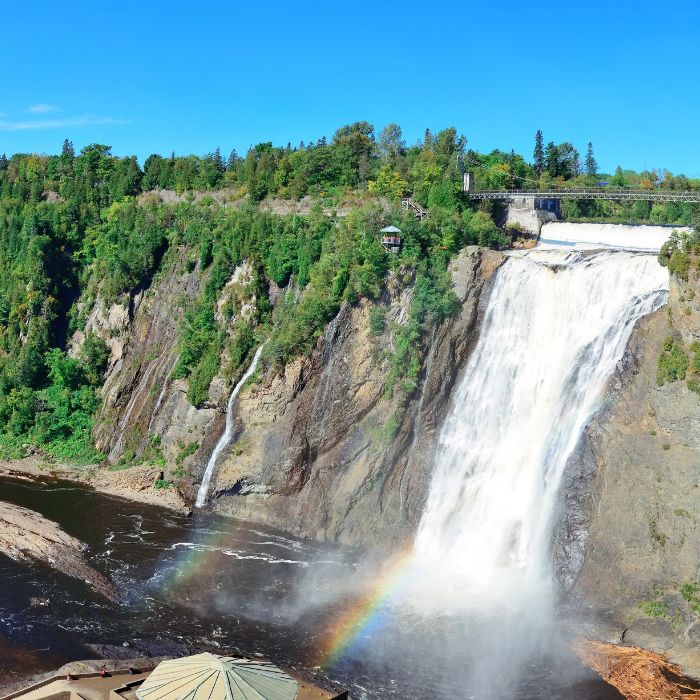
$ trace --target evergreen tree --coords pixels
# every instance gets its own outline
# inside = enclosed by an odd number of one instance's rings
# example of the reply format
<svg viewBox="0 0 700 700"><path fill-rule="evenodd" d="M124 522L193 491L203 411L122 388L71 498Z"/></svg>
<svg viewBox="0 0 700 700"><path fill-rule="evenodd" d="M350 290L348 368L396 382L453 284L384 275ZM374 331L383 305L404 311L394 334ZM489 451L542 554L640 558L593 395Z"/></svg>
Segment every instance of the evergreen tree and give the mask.
<svg viewBox="0 0 700 700"><path fill-rule="evenodd" d="M594 156L592 143L588 142L587 151L585 162L586 173L591 176L597 175L598 167L597 161Z"/></svg>
<svg viewBox="0 0 700 700"><path fill-rule="evenodd" d="M554 142L552 141L547 144L545 151L544 162L546 171L553 177L557 177L558 173L558 149Z"/></svg>
<svg viewBox="0 0 700 700"><path fill-rule="evenodd" d="M75 156L75 152L73 144L71 140L65 139L63 143L61 155L73 159Z"/></svg>
<svg viewBox="0 0 700 700"><path fill-rule="evenodd" d="M236 149L234 147L230 153L226 165L226 170L231 171L235 170L236 165L239 159Z"/></svg>
<svg viewBox="0 0 700 700"><path fill-rule="evenodd" d="M225 164L219 147L217 147L213 155L213 160L215 165L218 172L221 173L225 172Z"/></svg>
<svg viewBox="0 0 700 700"><path fill-rule="evenodd" d="M3 153L0 157L0 170L5 170L7 167L9 162L7 158L5 153Z"/></svg>
<svg viewBox="0 0 700 700"><path fill-rule="evenodd" d="M538 130L535 137L535 147L533 155L534 159L534 168L539 176L545 169L545 160L543 144L543 134L541 130Z"/></svg>

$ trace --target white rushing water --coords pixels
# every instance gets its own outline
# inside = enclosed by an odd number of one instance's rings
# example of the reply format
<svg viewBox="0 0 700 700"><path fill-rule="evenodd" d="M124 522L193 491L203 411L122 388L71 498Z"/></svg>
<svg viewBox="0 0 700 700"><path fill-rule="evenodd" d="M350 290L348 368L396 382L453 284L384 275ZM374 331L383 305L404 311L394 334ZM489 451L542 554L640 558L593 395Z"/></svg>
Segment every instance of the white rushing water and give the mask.
<svg viewBox="0 0 700 700"><path fill-rule="evenodd" d="M203 507L207 501L211 481L216 465L217 461L223 450L227 448L230 443L233 436L234 424L233 410L236 399L241 389L245 383L255 371L261 354L265 344L264 342L256 351L251 364L234 388L227 403L227 408L225 426L224 432L217 443L212 453L206 466L202 481L199 489L195 503L196 507Z"/></svg>
<svg viewBox="0 0 700 700"><path fill-rule="evenodd" d="M552 222L544 225L541 230L540 247L564 246L569 248L573 247L580 249L613 248L637 251L658 252L674 230L686 232L691 231L686 227L680 227L656 225L638 225L599 223L584 223Z"/></svg>
<svg viewBox="0 0 700 700"><path fill-rule="evenodd" d="M521 256L511 256L497 273L478 342L452 398L452 407L441 432L431 487L415 543L415 557L428 579L425 583L426 606L512 610L546 598L552 591L550 532L563 470L587 422L597 409L607 380L622 356L636 320L666 302L669 275L653 256L620 252L581 253L569 250L534 250Z"/></svg>

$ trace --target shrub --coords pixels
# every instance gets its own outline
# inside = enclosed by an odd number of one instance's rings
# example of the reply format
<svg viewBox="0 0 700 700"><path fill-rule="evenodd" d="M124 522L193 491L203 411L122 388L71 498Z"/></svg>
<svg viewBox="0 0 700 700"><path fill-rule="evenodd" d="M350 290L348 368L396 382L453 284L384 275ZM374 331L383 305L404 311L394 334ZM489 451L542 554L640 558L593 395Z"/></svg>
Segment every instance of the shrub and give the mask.
<svg viewBox="0 0 700 700"><path fill-rule="evenodd" d="M664 342L663 349L658 361L657 384L662 385L665 383L685 379L686 374L688 367L688 357L683 348L682 342L676 340L672 337L667 337Z"/></svg>
<svg viewBox="0 0 700 700"><path fill-rule="evenodd" d="M207 399L210 385L219 368L219 353L217 345L213 345L205 356L198 363L190 375L189 380L189 387L187 396L191 404L196 407L201 406Z"/></svg>
<svg viewBox="0 0 700 700"><path fill-rule="evenodd" d="M185 460L196 452L200 444L194 441L187 444L180 444L180 449L176 457L176 465L181 466Z"/></svg>
<svg viewBox="0 0 700 700"><path fill-rule="evenodd" d="M369 327L371 335L376 336L380 336L386 328L386 310L380 306L372 306L369 313Z"/></svg>
<svg viewBox="0 0 700 700"><path fill-rule="evenodd" d="M669 611L669 604L663 601L653 600L644 600L639 603L639 607L643 613L649 617L656 618L661 618L666 616Z"/></svg>
<svg viewBox="0 0 700 700"><path fill-rule="evenodd" d="M105 341L91 331L86 334L80 354L80 358L85 368L86 375L90 383L96 386L101 384L107 367L111 352L109 347Z"/></svg>

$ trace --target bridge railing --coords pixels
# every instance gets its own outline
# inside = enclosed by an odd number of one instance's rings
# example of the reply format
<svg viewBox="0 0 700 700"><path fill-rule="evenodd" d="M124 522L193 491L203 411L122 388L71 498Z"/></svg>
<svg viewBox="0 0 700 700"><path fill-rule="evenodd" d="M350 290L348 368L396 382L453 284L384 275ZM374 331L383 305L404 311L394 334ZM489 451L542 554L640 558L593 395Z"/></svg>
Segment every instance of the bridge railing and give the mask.
<svg viewBox="0 0 700 700"><path fill-rule="evenodd" d="M473 191L468 193L472 199L490 199L494 200L503 199L531 198L544 199L590 199L613 200L648 201L671 202L700 202L700 191L648 190L597 188L552 188L545 190L491 190Z"/></svg>

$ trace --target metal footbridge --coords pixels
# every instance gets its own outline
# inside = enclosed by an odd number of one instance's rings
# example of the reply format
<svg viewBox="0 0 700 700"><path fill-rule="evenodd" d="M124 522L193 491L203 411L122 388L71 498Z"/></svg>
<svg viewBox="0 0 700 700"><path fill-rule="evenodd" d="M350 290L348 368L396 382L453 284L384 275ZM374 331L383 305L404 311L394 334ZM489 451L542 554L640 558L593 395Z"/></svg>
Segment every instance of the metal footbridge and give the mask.
<svg viewBox="0 0 700 700"><path fill-rule="evenodd" d="M632 201L671 202L683 202L700 203L700 191L649 190L631 189L587 188L565 189L531 190L494 190L468 191L470 198L478 200L504 200L527 199L550 200L595 200Z"/></svg>

